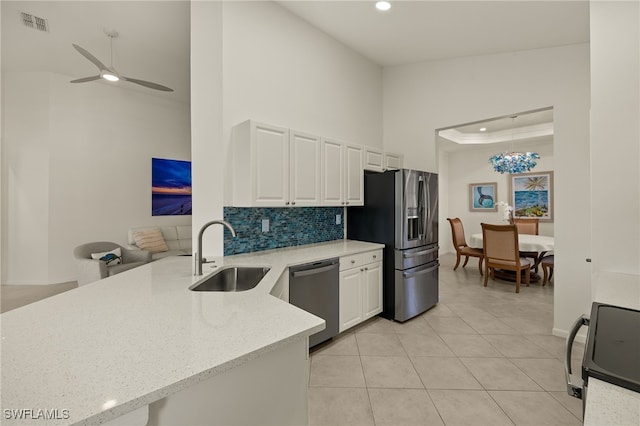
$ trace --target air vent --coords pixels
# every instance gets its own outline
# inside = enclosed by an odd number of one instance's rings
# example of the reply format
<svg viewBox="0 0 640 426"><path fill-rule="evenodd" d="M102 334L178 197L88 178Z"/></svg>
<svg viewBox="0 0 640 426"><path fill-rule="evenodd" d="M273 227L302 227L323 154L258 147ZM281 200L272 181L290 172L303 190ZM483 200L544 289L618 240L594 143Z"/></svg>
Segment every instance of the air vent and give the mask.
<svg viewBox="0 0 640 426"><path fill-rule="evenodd" d="M41 31L45 32L49 32L48 21L44 18L42 18L26 12L20 12L22 21L25 26Z"/></svg>

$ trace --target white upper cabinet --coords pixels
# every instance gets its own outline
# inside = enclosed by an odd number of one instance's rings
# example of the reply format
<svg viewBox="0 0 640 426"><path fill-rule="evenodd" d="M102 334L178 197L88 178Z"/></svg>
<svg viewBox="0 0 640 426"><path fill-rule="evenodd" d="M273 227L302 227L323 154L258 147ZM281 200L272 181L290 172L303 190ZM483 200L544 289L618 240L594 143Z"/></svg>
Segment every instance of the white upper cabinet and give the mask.
<svg viewBox="0 0 640 426"><path fill-rule="evenodd" d="M290 130L290 202L292 206L316 206L320 205L321 174L321 139L317 136L297 131Z"/></svg>
<svg viewBox="0 0 640 426"><path fill-rule="evenodd" d="M322 205L337 206L344 205L344 163L344 152L343 143L323 138L321 142L321 164L322 172L321 201Z"/></svg>
<svg viewBox="0 0 640 426"><path fill-rule="evenodd" d="M322 138L322 205L331 206L348 206L364 204L363 191L364 180L363 169L363 147L359 145L349 144Z"/></svg>
<svg viewBox="0 0 640 426"><path fill-rule="evenodd" d="M362 146L335 141L299 131L248 120L235 126L232 130L232 142L233 162L231 169L233 198L231 205L238 207L337 206L363 205L363 172L364 150Z"/></svg>
<svg viewBox="0 0 640 426"><path fill-rule="evenodd" d="M384 155L383 151L370 147L366 147L364 153L364 169L373 171L380 172L384 171Z"/></svg>
<svg viewBox="0 0 640 426"><path fill-rule="evenodd" d="M363 147L358 145L345 144L345 160L346 164L345 171L345 176L346 180L345 184L345 205L352 206L360 206L364 205L364 179L363 156Z"/></svg>
<svg viewBox="0 0 640 426"><path fill-rule="evenodd" d="M401 169L403 165L403 157L401 154L397 154L386 152L384 154L384 158L383 162L385 170Z"/></svg>
<svg viewBox="0 0 640 426"><path fill-rule="evenodd" d="M403 160L403 155L383 151L376 148L366 147L364 154L364 169L366 170L378 172L383 172L387 170L393 170L402 168Z"/></svg>
<svg viewBox="0 0 640 426"><path fill-rule="evenodd" d="M289 129L248 120L235 126L232 132L234 156L233 175L233 205L240 207L260 206L265 207L285 206L289 199Z"/></svg>

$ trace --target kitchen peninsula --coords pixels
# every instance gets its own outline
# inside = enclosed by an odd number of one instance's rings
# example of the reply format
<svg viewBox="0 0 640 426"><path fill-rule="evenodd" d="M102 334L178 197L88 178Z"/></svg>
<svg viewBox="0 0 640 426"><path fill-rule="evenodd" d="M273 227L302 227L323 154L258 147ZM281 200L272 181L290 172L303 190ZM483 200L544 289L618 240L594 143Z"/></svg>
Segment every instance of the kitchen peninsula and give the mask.
<svg viewBox="0 0 640 426"><path fill-rule="evenodd" d="M149 424L171 424L180 418L182 424L217 424L249 424L258 416L262 424L307 424L308 336L325 328L323 320L271 295L289 266L381 248L379 244L340 240L332 242L218 258L204 265L204 276L226 265L271 267L269 272L254 289L241 292L194 292L187 288L204 278L192 274L193 260L190 256L170 257L2 314L2 424L102 424L139 410L148 416ZM50 416L46 422L32 419L37 414Z"/></svg>

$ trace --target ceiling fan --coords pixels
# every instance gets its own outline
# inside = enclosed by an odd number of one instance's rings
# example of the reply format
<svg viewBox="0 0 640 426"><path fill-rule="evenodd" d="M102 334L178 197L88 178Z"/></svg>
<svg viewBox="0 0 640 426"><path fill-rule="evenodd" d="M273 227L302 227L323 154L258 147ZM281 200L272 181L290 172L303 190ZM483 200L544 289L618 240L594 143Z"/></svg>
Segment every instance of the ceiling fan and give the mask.
<svg viewBox="0 0 640 426"><path fill-rule="evenodd" d="M140 85L149 88L162 91L171 92L174 90L170 88L156 83L143 80L126 77L118 73L112 66L108 67L86 50L78 45L72 43L72 45L77 51L91 62L98 67L100 74L98 75L82 78L70 81L72 83L82 83L102 79L113 82L120 81L126 81ZM113 39L118 37L118 33L114 31L105 30L105 34L110 38L111 54L111 65L113 62Z"/></svg>

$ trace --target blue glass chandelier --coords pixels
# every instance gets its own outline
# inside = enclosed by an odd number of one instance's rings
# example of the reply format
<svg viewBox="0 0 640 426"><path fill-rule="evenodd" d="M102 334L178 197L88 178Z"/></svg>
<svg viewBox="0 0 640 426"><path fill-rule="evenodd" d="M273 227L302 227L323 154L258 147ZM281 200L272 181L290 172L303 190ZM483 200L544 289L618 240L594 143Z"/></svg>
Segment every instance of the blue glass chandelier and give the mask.
<svg viewBox="0 0 640 426"><path fill-rule="evenodd" d="M541 158L536 152L504 152L493 156L489 160L495 171L502 174L507 173L512 174L523 173L528 171L535 167L537 164L536 160Z"/></svg>
<svg viewBox="0 0 640 426"><path fill-rule="evenodd" d="M502 174L506 173L513 174L523 173L528 171L535 167L537 164L536 160L540 159L540 156L534 152L515 152L505 152L492 156L489 160L495 171ZM513 150L514 130L514 124L516 116L512 116L512 148Z"/></svg>

